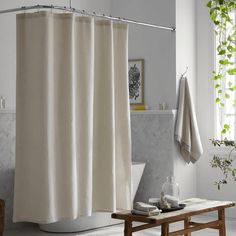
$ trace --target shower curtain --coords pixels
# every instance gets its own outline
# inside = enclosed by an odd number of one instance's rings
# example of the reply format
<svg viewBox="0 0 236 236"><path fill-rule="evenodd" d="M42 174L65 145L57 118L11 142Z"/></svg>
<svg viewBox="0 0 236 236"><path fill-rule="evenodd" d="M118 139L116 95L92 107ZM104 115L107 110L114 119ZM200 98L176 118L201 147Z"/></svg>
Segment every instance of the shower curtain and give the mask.
<svg viewBox="0 0 236 236"><path fill-rule="evenodd" d="M127 70L128 54L128 28L126 24L94 19L87 17L79 17L72 14L59 14L48 12L37 12L17 15L17 56L16 135L16 160L13 222L24 221L39 223L50 223L66 219L73 219L84 216L90 216L92 212L103 211L111 212L120 209L131 209L131 150L130 123Z"/></svg>

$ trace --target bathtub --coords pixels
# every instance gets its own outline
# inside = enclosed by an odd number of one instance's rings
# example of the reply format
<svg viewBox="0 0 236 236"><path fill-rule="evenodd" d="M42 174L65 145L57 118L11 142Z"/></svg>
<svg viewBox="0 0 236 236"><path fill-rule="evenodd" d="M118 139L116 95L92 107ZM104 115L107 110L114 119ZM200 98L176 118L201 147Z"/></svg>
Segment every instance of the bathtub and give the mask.
<svg viewBox="0 0 236 236"><path fill-rule="evenodd" d="M92 216L88 217L84 217L74 220L67 220L53 223L49 224L39 224L39 226L40 230L50 232L58 233L69 232L67 233L84 231L98 228L112 225L122 223L121 221L117 220L111 218L111 213L107 213L99 212L97 213L93 213ZM133 162L132 165L132 199L134 199L136 193L145 167L145 163L137 162Z"/></svg>

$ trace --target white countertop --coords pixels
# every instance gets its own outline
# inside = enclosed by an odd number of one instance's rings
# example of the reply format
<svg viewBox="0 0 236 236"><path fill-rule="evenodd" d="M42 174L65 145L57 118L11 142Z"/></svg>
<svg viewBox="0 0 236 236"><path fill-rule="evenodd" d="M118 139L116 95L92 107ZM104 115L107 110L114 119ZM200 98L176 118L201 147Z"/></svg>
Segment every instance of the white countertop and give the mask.
<svg viewBox="0 0 236 236"><path fill-rule="evenodd" d="M151 114L166 115L171 114L175 115L177 110L173 110L175 109L171 110L131 110L131 114Z"/></svg>
<svg viewBox="0 0 236 236"><path fill-rule="evenodd" d="M131 110L131 114L157 114L164 115L171 114L175 115L177 110L173 110L175 109L171 110ZM0 114L13 114L17 112L13 109L0 109Z"/></svg>

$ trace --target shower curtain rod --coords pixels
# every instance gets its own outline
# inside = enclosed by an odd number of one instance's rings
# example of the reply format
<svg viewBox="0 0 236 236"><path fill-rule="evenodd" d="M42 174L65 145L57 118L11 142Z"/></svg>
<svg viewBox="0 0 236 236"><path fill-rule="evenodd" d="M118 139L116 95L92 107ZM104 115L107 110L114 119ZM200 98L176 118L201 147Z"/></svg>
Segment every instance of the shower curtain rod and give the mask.
<svg viewBox="0 0 236 236"><path fill-rule="evenodd" d="M133 24L145 26L149 27L156 28L164 30L175 31L175 29L174 27L170 27L162 26L145 22L138 21L124 18L118 17L114 17L110 15L109 16L104 14L98 14L95 12L93 12L91 13L84 10L81 10L70 7L63 6L45 5L34 5L32 6L25 6L17 8L8 9L4 10L0 10L0 14L15 12L31 10L38 9L38 10L43 9L51 9L62 10L67 12L76 13L83 15L85 15L100 18L111 20Z"/></svg>

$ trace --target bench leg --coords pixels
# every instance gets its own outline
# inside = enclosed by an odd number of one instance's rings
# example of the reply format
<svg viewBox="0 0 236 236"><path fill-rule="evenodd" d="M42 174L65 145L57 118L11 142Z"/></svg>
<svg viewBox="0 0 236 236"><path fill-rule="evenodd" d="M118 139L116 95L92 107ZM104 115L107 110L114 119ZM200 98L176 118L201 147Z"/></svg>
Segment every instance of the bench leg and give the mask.
<svg viewBox="0 0 236 236"><path fill-rule="evenodd" d="M130 221L125 221L124 234L124 236L132 236L132 222Z"/></svg>
<svg viewBox="0 0 236 236"><path fill-rule="evenodd" d="M161 236L168 236L169 234L169 224L167 223L163 223L161 226Z"/></svg>
<svg viewBox="0 0 236 236"><path fill-rule="evenodd" d="M191 222L191 218L189 217L185 219L184 222L184 229L188 229L190 225L189 224L190 220ZM191 233L187 233L185 234L183 235L185 236L191 236Z"/></svg>
<svg viewBox="0 0 236 236"><path fill-rule="evenodd" d="M226 232L225 221L225 209L220 209L222 210L218 210L218 220L220 220L222 222L219 228L219 236L226 236Z"/></svg>

